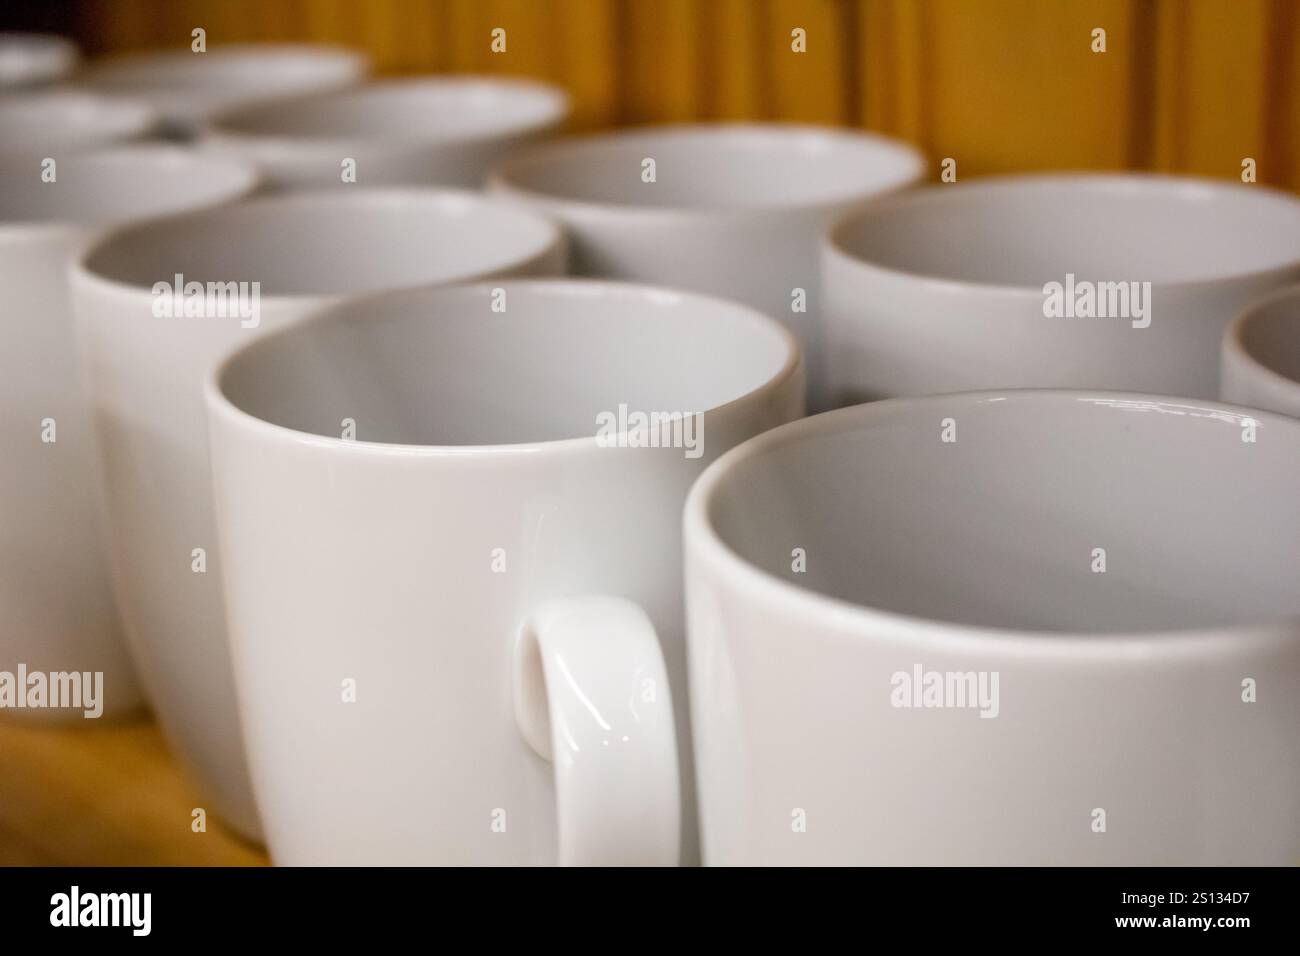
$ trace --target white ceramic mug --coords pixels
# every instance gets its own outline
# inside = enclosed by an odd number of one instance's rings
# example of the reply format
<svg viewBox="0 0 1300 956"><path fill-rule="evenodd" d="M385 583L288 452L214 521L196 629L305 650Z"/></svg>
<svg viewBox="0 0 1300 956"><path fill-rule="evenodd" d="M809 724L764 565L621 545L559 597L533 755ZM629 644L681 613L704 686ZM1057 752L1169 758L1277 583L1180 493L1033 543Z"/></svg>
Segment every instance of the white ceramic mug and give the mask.
<svg viewBox="0 0 1300 956"><path fill-rule="evenodd" d="M442 76L381 81L352 89L233 109L214 117L201 138L205 147L249 159L262 169L271 188L297 188L339 185L405 185L420 184L479 187L491 166L516 148L556 133L571 109L568 97L561 89L540 82L500 77Z"/></svg>
<svg viewBox="0 0 1300 956"><path fill-rule="evenodd" d="M359 83L370 71L370 59L361 52L323 44L224 44L199 53L189 49L119 54L92 62L76 81L100 92L126 96L149 103L161 114L167 133L184 139L193 136L205 120L218 112L240 105L344 88Z"/></svg>
<svg viewBox="0 0 1300 956"><path fill-rule="evenodd" d="M500 165L490 179L491 188L563 222L573 238L573 272L582 275L629 279L703 291L744 302L777 317L795 333L808 364L811 408L824 404L817 249L828 224L882 194L909 185L924 175L924 159L910 145L857 131L786 125L703 124L647 128L579 138L535 147Z"/></svg>
<svg viewBox="0 0 1300 956"><path fill-rule="evenodd" d="M129 147L57 156L54 179L43 178L44 167L38 155L0 158L0 319L6 345L0 356L0 442L5 450L0 486L0 670L16 675L21 665L31 673L72 672L103 675L95 708L103 715L116 715L140 705L140 694L121 638L102 542L102 501L89 405L81 387L65 273L79 250L97 230L140 217L199 208L239 198L254 189L257 177L248 166L164 147ZM88 708L21 711L27 715L81 719Z"/></svg>
<svg viewBox="0 0 1300 956"><path fill-rule="evenodd" d="M1300 285L1282 290L1248 307L1227 330L1222 343L1220 389L1221 397L1226 401L1300 417Z"/></svg>
<svg viewBox="0 0 1300 956"><path fill-rule="evenodd" d="M0 97L0 155L36 156L39 161L55 160L53 174L57 183L57 159L70 152L123 143L144 138L158 126L158 115L141 103L65 89L56 89L17 93Z"/></svg>
<svg viewBox="0 0 1300 956"><path fill-rule="evenodd" d="M362 300L252 344L228 360L207 388L215 490L236 673L253 771L272 858L280 864L677 864L679 817L684 860L697 858L684 687L680 514L689 486L708 462L737 442L802 414L803 381L797 346L780 324L745 306L690 293L602 281L513 281L390 294ZM638 421L638 417L681 412L675 426Z"/></svg>
<svg viewBox="0 0 1300 956"><path fill-rule="evenodd" d="M219 210L123 229L101 240L84 254L72 274L73 299L88 360L96 425L104 450L115 588L136 663L165 731L223 815L243 833L256 834L256 817L242 750L220 595L221 563L212 515L202 383L220 356L263 330L292 322L349 294L459 279L510 274L556 274L563 271L563 240L554 224L469 193L433 190L368 190L358 189L262 198ZM175 295L190 282L210 298ZM186 315L186 302L202 307L203 315Z"/></svg>
<svg viewBox="0 0 1300 956"><path fill-rule="evenodd" d="M689 661L704 857L708 864L1117 865L1294 864L1300 857L1300 515L1294 492L1300 465L1300 421L1251 409L1130 393L1015 390L892 400L830 412L764 434L717 461L693 488L685 513Z"/></svg>
<svg viewBox="0 0 1300 956"><path fill-rule="evenodd" d="M1260 293L1300 277L1300 199L1265 187L1141 174L1008 176L936 186L882 202L836 226L822 250L833 405L896 396L1003 387L1096 387L1212 398L1217 394L1218 347L1225 327L1240 307Z"/></svg>
<svg viewBox="0 0 1300 956"><path fill-rule="evenodd" d="M59 35L21 32L0 32L0 91L6 92L49 84L67 78L75 69L79 60L79 49L69 40Z"/></svg>

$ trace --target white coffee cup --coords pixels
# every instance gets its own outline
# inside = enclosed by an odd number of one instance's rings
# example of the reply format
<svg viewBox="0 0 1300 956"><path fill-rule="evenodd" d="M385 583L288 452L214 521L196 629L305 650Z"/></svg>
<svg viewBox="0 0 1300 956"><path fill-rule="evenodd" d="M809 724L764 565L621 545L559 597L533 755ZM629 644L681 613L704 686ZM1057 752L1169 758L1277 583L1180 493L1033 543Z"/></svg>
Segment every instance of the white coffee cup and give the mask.
<svg viewBox="0 0 1300 956"><path fill-rule="evenodd" d="M142 103L64 89L16 93L0 97L0 156L19 155L36 157L38 162L55 160L53 173L57 177L57 159L69 152L120 144L146 137L158 124L158 115Z"/></svg>
<svg viewBox="0 0 1300 956"><path fill-rule="evenodd" d="M833 403L997 387L1097 387L1213 398L1217 393L1218 344L1231 317L1254 296L1300 277L1300 199L1265 187L1151 175L1057 174L1003 177L937 186L887 200L835 227L822 251Z"/></svg>
<svg viewBox="0 0 1300 956"><path fill-rule="evenodd" d="M0 91L8 92L14 90L32 88L66 79L75 69L79 60L79 52L76 45L64 37L52 34L16 32L0 32Z"/></svg>
<svg viewBox="0 0 1300 956"><path fill-rule="evenodd" d="M262 44L224 44L205 51L179 50L123 53L92 62L76 81L98 91L144 100L161 113L168 134L186 139L195 134L203 122L216 113L240 105L344 88L358 83L370 72L370 58L361 52L324 44Z"/></svg>
<svg viewBox="0 0 1300 956"><path fill-rule="evenodd" d="M909 145L867 133L826 128L772 124L702 124L638 129L543 144L504 162L490 178L491 188L563 222L573 238L573 271L583 275L637 280L703 291L747 303L781 320L795 333L808 364L811 407L823 405L822 358L817 249L828 224L882 194L908 186L924 174L924 158Z"/></svg>
<svg viewBox="0 0 1300 956"><path fill-rule="evenodd" d="M256 174L244 164L187 154L171 147L128 147L58 156L54 179L42 176L46 168L37 156L0 157L0 319L6 345L0 357L0 442L6 450L0 476L0 604L5 609L0 630L0 670L15 676L22 667L30 673L80 673L83 681L101 681L93 710L112 716L139 706L141 696L121 639L102 542L102 499L89 405L81 386L65 275L78 250L97 230L140 217L200 208L239 198L256 187ZM63 706L13 712L31 717L81 719L88 709Z"/></svg>
<svg viewBox="0 0 1300 956"><path fill-rule="evenodd" d="M717 461L691 491L685 517L690 693L706 864L1276 864L1300 860L1300 633L1300 511L1295 504L1295 477L1300 468L1300 421L1239 407L1130 393L1012 390L884 401L824 414L764 434Z"/></svg>
<svg viewBox="0 0 1300 956"><path fill-rule="evenodd" d="M341 91L236 108L216 116L204 131L202 142L208 148L237 155L259 164L272 188L298 188L359 183L364 185L423 184L480 187L489 167L516 148L553 134L564 122L570 109L568 96L559 88L538 82L500 77L443 76L383 81Z"/></svg>
<svg viewBox="0 0 1300 956"><path fill-rule="evenodd" d="M797 345L778 323L747 307L695 294L619 283L542 280L454 286L367 298L255 343L231 357L209 382L207 393L217 509L236 674L253 772L272 857L279 864L675 864L681 858L696 859L685 693L680 517L688 487L708 462L741 440L802 414L803 380ZM649 413L682 413L675 423L637 427ZM344 420L356 423L351 441L340 437Z"/></svg>
<svg viewBox="0 0 1300 956"><path fill-rule="evenodd" d="M1300 285L1279 291L1245 309L1226 331L1222 345L1220 385L1221 397L1226 401L1300 417Z"/></svg>
<svg viewBox="0 0 1300 956"><path fill-rule="evenodd" d="M512 274L556 274L563 271L563 237L553 224L470 193L420 189L366 190L359 188L257 199L217 211L160 221L116 232L86 251L72 273L72 293L88 360L97 431L104 449L115 587L136 664L165 731L226 819L246 835L256 833L256 817L244 762L220 596L221 563L213 524L202 382L223 353L265 330L290 323L349 294L460 279ZM198 297L179 300L173 290L194 281L206 295L209 283L231 283L223 299L214 285L209 317L183 316L185 303L206 301Z"/></svg>

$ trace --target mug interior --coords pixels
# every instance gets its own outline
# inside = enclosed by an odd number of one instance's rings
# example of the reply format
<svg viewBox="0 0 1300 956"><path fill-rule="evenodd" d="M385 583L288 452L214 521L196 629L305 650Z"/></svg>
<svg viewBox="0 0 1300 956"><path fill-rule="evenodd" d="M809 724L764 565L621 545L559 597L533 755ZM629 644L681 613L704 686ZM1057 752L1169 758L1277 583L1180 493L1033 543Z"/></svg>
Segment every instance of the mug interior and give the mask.
<svg viewBox="0 0 1300 956"><path fill-rule="evenodd" d="M155 124L155 116L147 107L130 101L61 90L57 91L27 93L0 98L0 151L21 151L27 153L40 150L96 145L144 136Z"/></svg>
<svg viewBox="0 0 1300 956"><path fill-rule="evenodd" d="M850 201L906 185L922 175L922 159L912 148L887 138L860 133L787 126L723 125L653 129L599 135L542 146L502 166L496 174L497 181L512 189L567 201L658 208L764 208ZM655 160L655 182L642 182L642 162L649 157Z"/></svg>
<svg viewBox="0 0 1300 956"><path fill-rule="evenodd" d="M1259 365L1300 385L1300 286L1290 293L1273 299L1253 309L1239 322L1234 331L1239 345L1246 355Z"/></svg>
<svg viewBox="0 0 1300 956"><path fill-rule="evenodd" d="M248 193L256 184L256 175L251 167L219 158L200 156L171 147L137 146L74 154L57 160L55 181L42 183L40 166L29 157L0 159L0 223L71 223L99 225L184 211L237 198Z"/></svg>
<svg viewBox="0 0 1300 956"><path fill-rule="evenodd" d="M1047 281L1063 281L1068 272L1092 281L1192 282L1261 272L1300 263L1300 200L1267 189L1168 177L1100 176L1017 177L933 187L877 205L837 227L830 240L841 252L879 267L934 278L993 285L1032 288L1039 292Z"/></svg>
<svg viewBox="0 0 1300 956"><path fill-rule="evenodd" d="M475 277L519 265L543 254L559 240L556 227L521 210L468 193L436 190L373 189L344 192L304 193L255 200L190 216L144 224L118 232L89 252L84 263L89 272L118 283L148 287L182 273L186 282L258 281L261 295L340 295Z"/></svg>
<svg viewBox="0 0 1300 956"><path fill-rule="evenodd" d="M356 421L358 441L415 446L507 445L594 437L600 413L617 413L620 404L644 412L704 412L740 398L772 381L795 360L791 337L772 320L746 307L709 297L622 284L545 280L504 283L507 311L492 312L493 286L484 284L416 290L374 297L265 337L235 354L218 373L217 388L233 406L265 422L313 435L338 438L344 417Z"/></svg>
<svg viewBox="0 0 1300 956"><path fill-rule="evenodd" d="M354 89L233 110L215 121L215 126L225 133L281 139L374 140L425 142L454 141L510 134L560 123L567 111L567 99L561 91L541 84L523 81L453 77L377 83Z"/></svg>
<svg viewBox="0 0 1300 956"><path fill-rule="evenodd" d="M1255 443L1242 442L1244 410L1122 394L1023 391L888 401L835 412L775 431L721 474L704 501L706 519L722 542L743 561L818 594L897 614L971 626L1043 632L1132 633L1269 622L1300 615L1300 509L1296 507L1295 477L1300 471L1300 421L1259 413ZM794 548L806 552L806 572L791 573ZM947 418L953 419L955 442L941 440Z"/></svg>

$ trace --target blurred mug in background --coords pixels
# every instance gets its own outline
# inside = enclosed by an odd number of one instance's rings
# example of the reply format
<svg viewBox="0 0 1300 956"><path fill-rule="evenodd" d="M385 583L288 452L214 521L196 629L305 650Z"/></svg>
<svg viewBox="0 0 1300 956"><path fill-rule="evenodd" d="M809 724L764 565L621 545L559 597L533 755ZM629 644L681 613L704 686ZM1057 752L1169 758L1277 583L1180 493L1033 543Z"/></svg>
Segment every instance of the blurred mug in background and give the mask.
<svg viewBox="0 0 1300 956"><path fill-rule="evenodd" d="M1167 176L1128 174L1049 174L1000 177L936 186L889 199L836 225L822 249L831 386L835 405L882 398L989 388L1066 387L1121 389L1202 398L1216 398L1219 345L1224 329L1241 307L1260 294L1300 278L1300 198L1264 187Z"/></svg>
<svg viewBox="0 0 1300 956"><path fill-rule="evenodd" d="M361 52L323 44L262 44L225 44L198 52L188 49L117 54L94 61L76 79L76 83L100 93L126 97L148 103L161 115L165 135L180 139L192 139L204 121L216 113L235 106L348 87L359 83L370 71L370 58Z"/></svg>
<svg viewBox="0 0 1300 956"><path fill-rule="evenodd" d="M202 383L226 352L266 330L293 323L349 294L491 276L560 274L564 265L564 238L556 226L518 209L470 193L428 189L357 189L265 197L210 212L160 220L111 233L86 250L72 271L72 296L87 360L96 427L104 450L114 582L136 664L164 730L225 818L247 836L259 833L237 712L221 593L222 562L216 542Z"/></svg>
<svg viewBox="0 0 1300 956"><path fill-rule="evenodd" d="M79 50L73 42L63 37L52 34L17 32L0 32L0 94L39 87L66 79L74 72L80 59Z"/></svg>
<svg viewBox="0 0 1300 956"><path fill-rule="evenodd" d="M480 187L488 169L515 149L556 133L569 115L569 98L561 89L539 82L512 78L441 76L376 82L353 89L237 108L218 114L203 130L201 141L205 148L251 160L259 166L272 190L340 185L432 185Z"/></svg>
<svg viewBox="0 0 1300 956"><path fill-rule="evenodd" d="M823 308L816 255L825 229L834 221L880 195L915 183L924 173L924 158L911 146L881 136L849 130L774 124L702 124L635 129L544 144L504 162L490 177L490 189L564 223L572 237L575 274L627 279L708 292L753 306L782 321L795 334L807 363L810 408L819 410L826 398L821 320Z"/></svg>
<svg viewBox="0 0 1300 956"><path fill-rule="evenodd" d="M103 714L118 714L138 706L141 698L122 639L105 552L101 472L88 399L82 384L66 272L83 247L103 230L138 219L199 209L244 197L256 187L256 174L247 165L219 158L198 156L163 146L128 146L85 152L57 150L52 156L0 154L0 321L7 346L0 355L0 441L7 450L0 474L0 604L6 609L0 624L0 670L15 674L22 665L31 673L76 672L85 680L102 680L99 708ZM81 710L26 711L29 716L82 716ZM0 104L0 136L11 131L6 104ZM58 115L51 112L51 139Z"/></svg>

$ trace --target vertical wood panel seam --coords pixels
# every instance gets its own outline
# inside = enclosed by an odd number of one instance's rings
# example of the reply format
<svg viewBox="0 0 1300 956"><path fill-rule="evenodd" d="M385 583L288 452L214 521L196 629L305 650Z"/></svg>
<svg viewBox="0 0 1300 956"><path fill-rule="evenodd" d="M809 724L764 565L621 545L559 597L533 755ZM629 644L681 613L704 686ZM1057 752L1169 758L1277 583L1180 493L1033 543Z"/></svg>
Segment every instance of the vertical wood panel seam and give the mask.
<svg viewBox="0 0 1300 956"><path fill-rule="evenodd" d="M628 125L632 119L631 109L632 101L632 56L630 0L615 0L610 19L611 33L610 40L615 60L614 83L616 90L613 113L614 124L618 126Z"/></svg>
<svg viewBox="0 0 1300 956"><path fill-rule="evenodd" d="M938 45L935 33L935 13L933 0L917 0L918 5L916 45L918 74L917 119L918 138L921 147L927 155L935 155L935 139L938 85L934 59L934 48Z"/></svg>
<svg viewBox="0 0 1300 956"><path fill-rule="evenodd" d="M1291 137L1295 135L1296 111L1300 106L1295 100L1295 88L1300 79L1294 59L1294 47L1300 40L1300 20L1294 0L1271 0L1264 62L1263 89L1257 93L1264 97L1264 160L1261 180L1274 185L1300 187L1300 169L1293 169L1291 151L1294 145Z"/></svg>
<svg viewBox="0 0 1300 956"><path fill-rule="evenodd" d="M1188 92L1188 59L1190 55L1190 38L1189 5L1177 0L1172 7L1173 60L1170 71L1172 95L1169 99L1170 112L1171 150L1170 165L1176 170L1185 170L1188 164L1189 141L1187 131L1190 121L1190 96Z"/></svg>
<svg viewBox="0 0 1300 956"><path fill-rule="evenodd" d="M697 32L696 61L697 110L694 118L700 120L713 120L719 116L719 92L718 75L727 65L723 62L731 56L726 41L727 32L714 4L710 2L703 3L695 2L695 28ZM718 56L702 55L705 49L717 50Z"/></svg>
<svg viewBox="0 0 1300 956"><path fill-rule="evenodd" d="M897 89L901 82L898 49L898 28L892 3L887 1L879 4L879 16L880 36L873 38L869 33L863 36L862 41L868 55L872 55L872 49L881 62L881 68L875 72L876 81L883 81L885 88L882 95L875 98L881 105L882 126L887 132L896 133L900 128Z"/></svg>
<svg viewBox="0 0 1300 956"><path fill-rule="evenodd" d="M771 34L771 25L773 21L770 0L754 0L753 28L755 33L755 52L754 67L756 71L757 111L757 120L769 120L777 117L775 85L772 51L774 40Z"/></svg>
<svg viewBox="0 0 1300 956"><path fill-rule="evenodd" d="M842 109L841 122L854 127L866 125L865 100L862 89L863 80L862 69L863 59L861 45L865 45L865 38L861 32L861 19L856 0L836 0L838 29L842 40L841 72L840 79L842 86L840 101Z"/></svg>
<svg viewBox="0 0 1300 956"><path fill-rule="evenodd" d="M1125 161L1129 169L1150 169L1154 164L1156 72L1157 38L1155 0L1139 0L1130 8L1132 13L1129 49L1131 94Z"/></svg>

